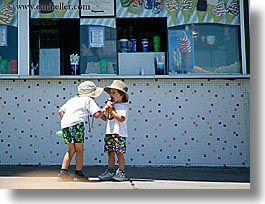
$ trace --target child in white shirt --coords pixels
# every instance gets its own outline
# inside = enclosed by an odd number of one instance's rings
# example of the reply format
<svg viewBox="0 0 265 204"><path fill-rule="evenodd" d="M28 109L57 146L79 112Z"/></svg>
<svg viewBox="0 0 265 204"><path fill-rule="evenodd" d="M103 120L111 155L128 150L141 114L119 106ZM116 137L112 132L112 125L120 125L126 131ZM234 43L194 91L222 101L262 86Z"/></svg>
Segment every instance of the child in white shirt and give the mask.
<svg viewBox="0 0 265 204"><path fill-rule="evenodd" d="M118 80L114 80L110 86L106 86L103 90L110 94L110 100L107 101L106 112L108 112L107 120L106 133L104 140L104 151L108 153L108 167L106 171L102 174L98 176L100 180L111 180L113 179L117 181L122 181L126 180L125 173L125 164L124 153L126 153L126 139L128 136L127 126L128 114L128 108L126 104L129 98L127 93L128 89L127 85L122 81ZM119 167L115 173L115 155L117 156Z"/></svg>
<svg viewBox="0 0 265 204"><path fill-rule="evenodd" d="M82 181L88 181L88 177L84 175L82 171L83 163L83 155L84 133L84 123L87 117L91 114L96 118L102 117L105 111L100 109L94 100L94 98L98 97L103 92L103 88L96 87L96 85L91 81L85 81L78 86L78 94L72 98L67 101L59 110L59 114L61 118L61 126L63 134L64 141L68 146L68 150L65 154L62 164L60 172L58 176L58 181L71 181L75 180ZM76 153L76 168L74 178L68 174L68 168L70 164L72 158Z"/></svg>

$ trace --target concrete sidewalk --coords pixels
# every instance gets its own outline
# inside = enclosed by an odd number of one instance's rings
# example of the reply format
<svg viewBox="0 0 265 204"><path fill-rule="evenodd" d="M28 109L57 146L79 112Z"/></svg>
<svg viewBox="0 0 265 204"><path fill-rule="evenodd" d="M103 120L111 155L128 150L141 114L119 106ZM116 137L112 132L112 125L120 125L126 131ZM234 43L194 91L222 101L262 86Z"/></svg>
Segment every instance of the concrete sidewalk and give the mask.
<svg viewBox="0 0 265 204"><path fill-rule="evenodd" d="M187 167L131 167L133 166L126 167L126 176L130 179L124 182L104 181L100 181L96 176L105 171L105 166L85 166L83 170L85 174L89 176L89 182L57 182L57 176L60 166L0 166L0 189L250 189L250 168L229 168ZM72 165L69 170L70 174L74 172Z"/></svg>

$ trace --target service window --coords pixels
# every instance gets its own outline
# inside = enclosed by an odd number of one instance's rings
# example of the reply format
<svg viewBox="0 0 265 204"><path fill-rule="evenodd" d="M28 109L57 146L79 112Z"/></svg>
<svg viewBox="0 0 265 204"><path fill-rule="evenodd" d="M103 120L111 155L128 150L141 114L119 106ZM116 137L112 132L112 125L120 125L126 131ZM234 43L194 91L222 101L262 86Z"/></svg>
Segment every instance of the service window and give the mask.
<svg viewBox="0 0 265 204"><path fill-rule="evenodd" d="M96 74L113 75L117 75L117 63L116 40L116 30L112 25L115 20L110 18L105 20L99 19L82 19L80 27L80 67L81 75L92 75ZM102 21L102 24L98 23Z"/></svg>
<svg viewBox="0 0 265 204"><path fill-rule="evenodd" d="M241 49L240 42L241 43L239 26L233 25L213 24L207 23L209 24L194 24L169 28L169 74L185 73L208 74L242 74L242 69Z"/></svg>
<svg viewBox="0 0 265 204"><path fill-rule="evenodd" d="M167 0L164 4L169 15L168 22L168 73L172 75L179 74L244 74L249 73L249 57L248 16L248 1L230 0L202 0L198 1L184 0L177 1L171 0Z"/></svg>

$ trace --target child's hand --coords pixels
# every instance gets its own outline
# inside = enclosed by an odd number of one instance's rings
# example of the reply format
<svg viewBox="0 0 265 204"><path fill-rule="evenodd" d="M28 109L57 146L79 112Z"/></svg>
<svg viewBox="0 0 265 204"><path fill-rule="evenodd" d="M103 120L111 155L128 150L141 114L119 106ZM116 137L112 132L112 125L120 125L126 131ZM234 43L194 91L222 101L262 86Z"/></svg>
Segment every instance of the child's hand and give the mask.
<svg viewBox="0 0 265 204"><path fill-rule="evenodd" d="M108 100L106 104L108 107L112 107L112 102Z"/></svg>
<svg viewBox="0 0 265 204"><path fill-rule="evenodd" d="M110 106L106 105L105 106L103 109L104 112L109 112L109 107Z"/></svg>

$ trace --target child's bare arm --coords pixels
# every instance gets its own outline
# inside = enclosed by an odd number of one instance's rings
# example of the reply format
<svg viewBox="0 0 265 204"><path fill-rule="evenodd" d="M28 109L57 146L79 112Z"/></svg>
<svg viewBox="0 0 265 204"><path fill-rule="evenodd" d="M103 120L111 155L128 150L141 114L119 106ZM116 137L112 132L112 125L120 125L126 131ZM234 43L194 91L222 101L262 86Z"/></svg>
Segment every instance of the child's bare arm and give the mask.
<svg viewBox="0 0 265 204"><path fill-rule="evenodd" d="M105 106L103 109L93 114L95 115L92 115L96 118L100 118L105 121L107 120L106 116L103 114L108 110L105 110L109 107Z"/></svg>
<svg viewBox="0 0 265 204"><path fill-rule="evenodd" d="M110 110L110 112L114 118L120 122L121 122L125 121L125 117L119 114L114 110Z"/></svg>

